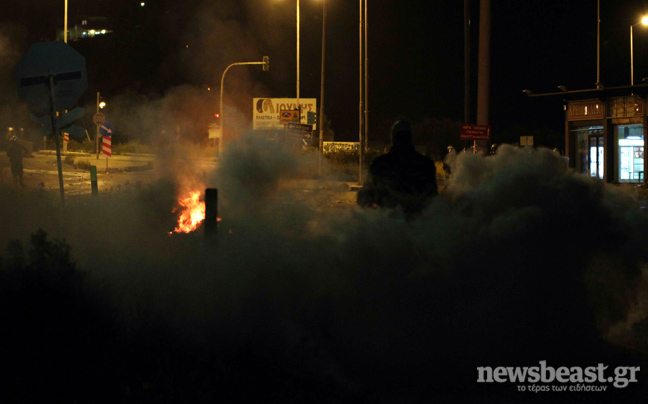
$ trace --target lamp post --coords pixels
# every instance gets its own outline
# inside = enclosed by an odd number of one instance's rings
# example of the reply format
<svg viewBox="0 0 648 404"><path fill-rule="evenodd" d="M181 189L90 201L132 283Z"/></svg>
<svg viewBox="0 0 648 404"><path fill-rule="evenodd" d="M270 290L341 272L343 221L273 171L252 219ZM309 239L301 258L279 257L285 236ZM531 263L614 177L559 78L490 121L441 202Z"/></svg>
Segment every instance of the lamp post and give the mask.
<svg viewBox="0 0 648 404"><path fill-rule="evenodd" d="M318 122L319 128L319 161L318 159L319 176L321 177L323 173L322 169L323 151L323 144L324 130L323 126L324 120L324 99L325 71L325 44L326 22L326 0L323 0L322 38L322 47L321 70L321 78L320 101L320 106Z"/></svg>
<svg viewBox="0 0 648 404"><path fill-rule="evenodd" d="M297 48L296 53L297 63L296 87L297 105L299 113L299 121L301 124L301 117L300 94L300 34L300 11L299 0L297 0L296 13L297 19L296 17L297 41Z"/></svg>
<svg viewBox="0 0 648 404"><path fill-rule="evenodd" d="M648 16L642 18L642 20L638 23L630 25L630 56L631 62L630 60L631 68L631 85L634 85L634 78L633 47L633 27L640 24L647 25L648 25Z"/></svg>
<svg viewBox="0 0 648 404"><path fill-rule="evenodd" d="M359 170L358 183L361 187L363 183L363 177L362 172L363 168L364 150L363 127L363 64L362 60L363 50L363 44L362 40L363 32L363 15L362 0L359 0Z"/></svg>
<svg viewBox="0 0 648 404"><path fill-rule="evenodd" d="M67 43L67 36L68 16L68 0L65 0L64 22L64 42Z"/></svg>
<svg viewBox="0 0 648 404"><path fill-rule="evenodd" d="M225 123L223 107L223 94L224 82L225 76L227 72L231 67L239 65L263 65L263 70L268 72L269 68L269 57L264 55L263 61L259 62L240 62L231 64L227 67L223 73L221 81L220 92L220 103L219 107L220 111L219 115L221 120L220 127L219 152L219 157L221 157L223 146L224 123Z"/></svg>

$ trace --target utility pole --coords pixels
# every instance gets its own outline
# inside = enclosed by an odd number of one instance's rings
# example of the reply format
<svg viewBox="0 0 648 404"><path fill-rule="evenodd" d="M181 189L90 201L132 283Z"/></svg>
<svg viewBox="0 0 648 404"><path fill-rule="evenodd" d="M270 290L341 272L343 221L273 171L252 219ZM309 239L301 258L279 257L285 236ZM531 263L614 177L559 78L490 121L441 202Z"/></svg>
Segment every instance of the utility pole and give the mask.
<svg viewBox="0 0 648 404"><path fill-rule="evenodd" d="M297 105L299 117L299 123L301 123L301 115L300 92L300 28L300 9L299 0L297 0L297 23L296 21L297 29L297 48L296 52L297 58L297 68L296 73L297 71L296 82L296 91Z"/></svg>
<svg viewBox="0 0 648 404"><path fill-rule="evenodd" d="M600 80L600 0L598 0L597 3L597 75L596 88L600 88L601 85Z"/></svg>
<svg viewBox="0 0 648 404"><path fill-rule="evenodd" d="M319 118L317 123L319 127L319 159L318 164L319 174L320 178L323 174L323 157L324 117L325 82L325 44L326 22L326 0L323 0L322 39L322 47L321 70L321 79L320 102Z"/></svg>
<svg viewBox="0 0 648 404"><path fill-rule="evenodd" d="M464 124L469 124L471 120L470 117L470 69L471 62L470 53L470 0L464 0L464 71Z"/></svg>
<svg viewBox="0 0 648 404"><path fill-rule="evenodd" d="M362 59L363 53L362 51L363 47L362 35L363 37L363 25L362 0L359 0L359 178L358 182L361 187L363 180L363 161L364 153L363 130L363 63Z"/></svg>
<svg viewBox="0 0 648 404"><path fill-rule="evenodd" d="M98 139L100 135L100 125L96 125L96 131L95 144L96 158L99 159L98 140ZM100 107L100 92L97 92L97 104L96 113L99 113Z"/></svg>
<svg viewBox="0 0 648 404"><path fill-rule="evenodd" d="M364 7L364 53L365 57L364 76L364 81L365 85L364 90L364 107L365 111L364 118L364 133L365 153L368 149L369 142L368 137L368 130L369 126L368 121L368 48L367 43L368 34L367 4L367 0L365 0Z"/></svg>
<svg viewBox="0 0 648 404"><path fill-rule="evenodd" d="M64 9L65 7L64 14L65 12L64 19L64 41L65 43L69 42L67 40L68 20L68 0L65 0L65 4Z"/></svg>

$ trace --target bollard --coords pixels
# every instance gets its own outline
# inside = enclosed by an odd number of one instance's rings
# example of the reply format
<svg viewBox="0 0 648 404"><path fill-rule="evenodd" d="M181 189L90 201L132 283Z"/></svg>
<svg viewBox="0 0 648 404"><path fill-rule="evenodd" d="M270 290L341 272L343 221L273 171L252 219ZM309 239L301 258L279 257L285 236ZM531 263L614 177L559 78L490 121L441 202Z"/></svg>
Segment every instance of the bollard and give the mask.
<svg viewBox="0 0 648 404"><path fill-rule="evenodd" d="M90 165L91 180L91 184L92 194L95 198L98 194L97 172L96 166L92 165L91 167Z"/></svg>
<svg viewBox="0 0 648 404"><path fill-rule="evenodd" d="M208 239L214 238L217 232L218 224L218 190L215 188L207 188L205 191L205 217L204 224L205 234L205 238Z"/></svg>

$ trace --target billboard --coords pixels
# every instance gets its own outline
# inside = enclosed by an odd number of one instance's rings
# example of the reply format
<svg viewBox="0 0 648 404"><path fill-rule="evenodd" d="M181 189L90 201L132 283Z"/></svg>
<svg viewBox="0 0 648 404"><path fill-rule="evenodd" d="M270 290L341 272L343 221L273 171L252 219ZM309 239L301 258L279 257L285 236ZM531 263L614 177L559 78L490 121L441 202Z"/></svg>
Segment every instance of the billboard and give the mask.
<svg viewBox="0 0 648 404"><path fill-rule="evenodd" d="M281 123L281 111L293 110L297 108L297 102L296 98L253 98L253 130L271 130L284 129L285 123ZM307 112L317 112L317 104L315 98L300 98L301 112L299 123L307 124ZM313 130L317 130L317 126L313 124Z"/></svg>

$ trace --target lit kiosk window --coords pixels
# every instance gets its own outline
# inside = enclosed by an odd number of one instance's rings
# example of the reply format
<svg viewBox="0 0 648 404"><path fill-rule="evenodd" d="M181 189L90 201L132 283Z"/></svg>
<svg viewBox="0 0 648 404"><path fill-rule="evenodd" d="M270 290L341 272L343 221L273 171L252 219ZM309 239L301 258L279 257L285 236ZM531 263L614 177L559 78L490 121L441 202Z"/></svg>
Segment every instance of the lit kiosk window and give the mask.
<svg viewBox="0 0 648 404"><path fill-rule="evenodd" d="M568 108L568 119L570 122L570 135L575 141L575 155L574 153L576 171L592 177L604 178L604 156L605 152L604 139L604 126L601 124L604 118L604 109L599 99L581 100L569 103Z"/></svg>
<svg viewBox="0 0 648 404"><path fill-rule="evenodd" d="M644 178L644 144L643 125L639 124L634 125L616 126L616 133L618 140L618 166L619 182L642 182Z"/></svg>

